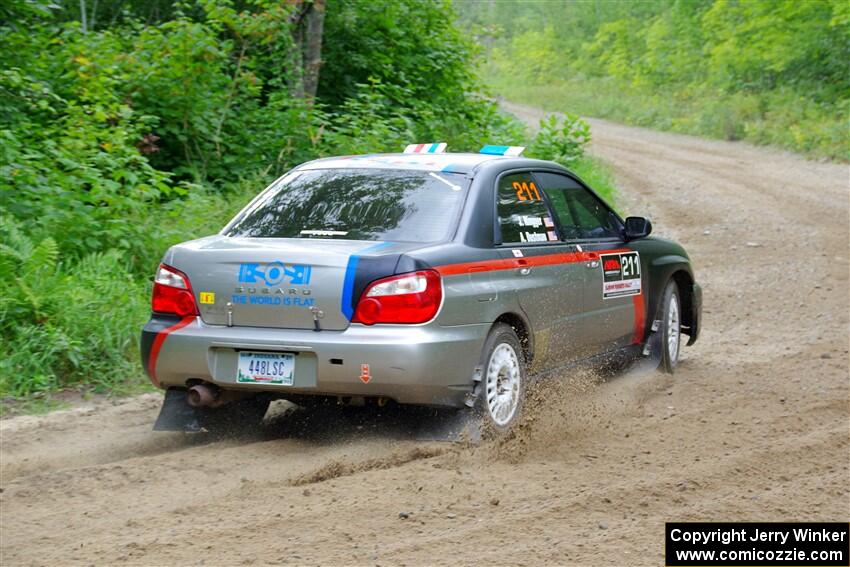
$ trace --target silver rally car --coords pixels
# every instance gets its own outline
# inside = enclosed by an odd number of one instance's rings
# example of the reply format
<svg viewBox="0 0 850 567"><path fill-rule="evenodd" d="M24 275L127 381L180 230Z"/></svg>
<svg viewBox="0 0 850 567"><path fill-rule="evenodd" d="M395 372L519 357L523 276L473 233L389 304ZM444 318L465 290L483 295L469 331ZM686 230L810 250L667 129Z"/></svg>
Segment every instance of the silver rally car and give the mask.
<svg viewBox="0 0 850 567"><path fill-rule="evenodd" d="M621 218L573 173L554 163L520 157L521 147L485 146L479 154L444 153L445 144L410 145L403 154L380 154L321 159L300 165L271 184L216 235L176 245L166 251L155 277L151 318L142 331L142 362L153 383L168 392L156 429L210 429L232 420L259 422L272 399L285 398L302 405L328 400L470 408L489 429L507 430L519 417L528 375L584 361L652 356L670 373L678 362L682 333L697 340L702 296L684 248L673 242L649 236L652 224L642 217Z"/></svg>

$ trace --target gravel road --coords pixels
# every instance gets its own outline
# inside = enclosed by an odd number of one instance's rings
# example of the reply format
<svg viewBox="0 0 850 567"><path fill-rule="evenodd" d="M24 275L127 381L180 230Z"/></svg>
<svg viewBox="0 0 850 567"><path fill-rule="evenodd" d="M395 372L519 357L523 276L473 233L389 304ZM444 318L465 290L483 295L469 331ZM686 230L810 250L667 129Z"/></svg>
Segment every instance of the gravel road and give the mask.
<svg viewBox="0 0 850 567"><path fill-rule="evenodd" d="M699 343L686 351L676 376L637 372L600 383L580 372L549 383L531 397L529 415L513 438L474 446L417 442L377 416L331 421L279 414L260 431L219 439L150 432L160 401L155 394L35 416L0 420L0 564L171 565L319 564L662 565L665 520L850 520L850 471L848 387L848 250L850 246L850 184L847 165L811 162L776 150L655 132L592 119L592 152L612 164L623 193L621 212L651 216L656 233L679 239L690 252L705 293L704 330ZM542 112L507 104L521 118L536 122Z"/></svg>

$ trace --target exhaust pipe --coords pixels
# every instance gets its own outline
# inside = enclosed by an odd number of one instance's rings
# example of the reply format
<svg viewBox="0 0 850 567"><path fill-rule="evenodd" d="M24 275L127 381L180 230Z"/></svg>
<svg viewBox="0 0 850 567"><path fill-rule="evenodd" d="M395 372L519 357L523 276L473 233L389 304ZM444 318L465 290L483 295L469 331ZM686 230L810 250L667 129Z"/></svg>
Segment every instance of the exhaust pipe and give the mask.
<svg viewBox="0 0 850 567"><path fill-rule="evenodd" d="M188 389L187 396L187 401L190 406L195 407L207 407L215 405L218 400L219 391L210 387L205 384L196 384Z"/></svg>
<svg viewBox="0 0 850 567"><path fill-rule="evenodd" d="M223 390L214 384L200 383L190 387L187 392L186 397L187 402L191 407L198 408L205 407L216 408L224 405L244 398L253 394L248 392L229 390Z"/></svg>

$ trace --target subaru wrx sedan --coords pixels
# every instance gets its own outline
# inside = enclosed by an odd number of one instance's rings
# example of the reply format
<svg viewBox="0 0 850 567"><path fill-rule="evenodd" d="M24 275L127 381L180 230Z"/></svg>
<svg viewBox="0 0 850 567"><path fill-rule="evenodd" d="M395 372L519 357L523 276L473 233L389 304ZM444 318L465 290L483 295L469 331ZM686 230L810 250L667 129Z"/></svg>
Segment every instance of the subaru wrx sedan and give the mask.
<svg viewBox="0 0 850 567"><path fill-rule="evenodd" d="M678 363L683 333L692 345L699 333L702 296L686 252L678 243L650 236L651 223L643 217L622 218L573 173L558 164L520 157L518 148L487 146L479 153L444 153L444 144L411 145L405 153L325 158L300 165L271 184L216 235L172 246L165 254L155 276L151 316L142 333L142 362L153 383L168 392L158 428L167 430L175 415L206 429L226 420L260 421L272 399L284 398L306 406L317 399L470 408L491 430L504 431L519 419L528 375L603 356L656 357L663 369L671 373Z"/></svg>

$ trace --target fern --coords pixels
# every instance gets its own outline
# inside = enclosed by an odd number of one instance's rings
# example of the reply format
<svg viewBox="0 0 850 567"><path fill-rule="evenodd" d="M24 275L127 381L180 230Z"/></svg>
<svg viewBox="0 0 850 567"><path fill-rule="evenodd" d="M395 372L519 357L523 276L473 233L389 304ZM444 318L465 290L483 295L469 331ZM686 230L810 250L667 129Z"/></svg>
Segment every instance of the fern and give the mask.
<svg viewBox="0 0 850 567"><path fill-rule="evenodd" d="M48 237L43 240L33 248L29 256L25 261L25 273L28 275L34 275L45 272L55 271L59 256L59 246L53 238Z"/></svg>
<svg viewBox="0 0 850 567"><path fill-rule="evenodd" d="M11 257L22 262L31 255L34 245L32 239L25 235L18 223L12 217L2 216L0 219L0 256L5 257Z"/></svg>
<svg viewBox="0 0 850 567"><path fill-rule="evenodd" d="M0 222L0 276L3 283L1 288L3 293L0 299L0 328L12 323L41 323L49 318L49 311L45 308L52 296L51 292L55 285L54 277L57 270L59 255L59 247L53 238L48 237L35 244L33 239L23 233L18 223L8 217L1 217Z"/></svg>

